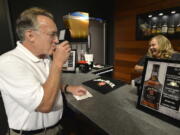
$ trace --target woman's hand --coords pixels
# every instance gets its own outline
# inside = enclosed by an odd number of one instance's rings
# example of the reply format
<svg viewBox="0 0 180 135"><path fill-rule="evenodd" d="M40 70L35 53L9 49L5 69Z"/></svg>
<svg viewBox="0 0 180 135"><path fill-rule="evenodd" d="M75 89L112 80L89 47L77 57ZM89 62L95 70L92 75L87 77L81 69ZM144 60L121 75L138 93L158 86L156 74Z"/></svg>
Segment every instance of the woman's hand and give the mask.
<svg viewBox="0 0 180 135"><path fill-rule="evenodd" d="M136 64L134 68L136 72L142 73L144 68L144 66L137 65Z"/></svg>

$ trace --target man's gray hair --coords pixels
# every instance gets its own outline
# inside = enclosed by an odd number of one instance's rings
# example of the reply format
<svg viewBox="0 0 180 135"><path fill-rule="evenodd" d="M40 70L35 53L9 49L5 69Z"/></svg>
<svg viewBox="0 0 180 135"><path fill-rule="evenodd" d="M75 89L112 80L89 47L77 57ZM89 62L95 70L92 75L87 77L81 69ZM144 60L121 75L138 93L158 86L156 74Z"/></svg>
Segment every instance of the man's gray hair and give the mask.
<svg viewBox="0 0 180 135"><path fill-rule="evenodd" d="M37 21L37 16L41 15L46 16L52 19L53 21L54 19L54 18L52 14L48 11L47 10L36 7L31 8L27 9L26 10L22 12L16 22L16 32L21 42L22 41L24 40L24 35L25 31L29 29L36 30L38 29L39 25Z"/></svg>

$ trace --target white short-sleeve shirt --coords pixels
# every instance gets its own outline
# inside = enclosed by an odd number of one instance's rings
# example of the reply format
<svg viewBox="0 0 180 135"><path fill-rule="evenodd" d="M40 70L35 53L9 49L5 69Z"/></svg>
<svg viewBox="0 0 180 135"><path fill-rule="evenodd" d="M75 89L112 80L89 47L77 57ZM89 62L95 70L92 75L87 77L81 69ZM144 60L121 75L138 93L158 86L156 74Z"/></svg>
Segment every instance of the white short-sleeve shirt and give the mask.
<svg viewBox="0 0 180 135"><path fill-rule="evenodd" d="M63 110L63 102L61 92L60 90L53 108L51 112L47 113L36 112L35 110L40 104L44 94L44 91L42 85L47 79L48 75L49 75L50 61L49 57L42 59L38 58L34 55L19 42L17 42L17 47L14 49L0 56L0 88L2 95L8 119L9 127L13 129L21 130L34 130L43 128L51 126L57 123L61 119Z"/></svg>

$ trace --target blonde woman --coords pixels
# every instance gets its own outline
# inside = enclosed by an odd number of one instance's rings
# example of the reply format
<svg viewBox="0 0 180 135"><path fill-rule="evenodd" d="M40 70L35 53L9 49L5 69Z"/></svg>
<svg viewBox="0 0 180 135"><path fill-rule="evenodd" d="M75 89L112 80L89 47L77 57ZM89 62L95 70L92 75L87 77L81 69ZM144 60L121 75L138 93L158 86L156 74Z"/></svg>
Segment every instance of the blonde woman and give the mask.
<svg viewBox="0 0 180 135"><path fill-rule="evenodd" d="M161 35L157 35L157 36L152 37L149 42L149 48L146 56L145 56L141 59L140 60L136 66L135 64L135 70L139 72L142 72L144 68L144 63L146 58L151 57L149 58L165 59L172 59L176 60L178 59L178 55L174 50L171 44L171 43L165 36Z"/></svg>

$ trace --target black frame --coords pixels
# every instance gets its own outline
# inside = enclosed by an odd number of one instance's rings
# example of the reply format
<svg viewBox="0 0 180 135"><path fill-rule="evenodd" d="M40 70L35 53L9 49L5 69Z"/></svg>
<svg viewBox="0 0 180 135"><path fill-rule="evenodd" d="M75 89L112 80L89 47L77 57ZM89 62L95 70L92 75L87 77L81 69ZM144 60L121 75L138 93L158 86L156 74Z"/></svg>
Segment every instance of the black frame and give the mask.
<svg viewBox="0 0 180 135"><path fill-rule="evenodd" d="M172 110L174 109L169 109L168 107L164 107L162 104L161 103L161 108L162 106L167 109L165 110L166 112L166 114L159 110L156 110L147 106L143 105L140 103L142 98L143 90L144 83L147 72L148 72L147 69L149 63L152 64L152 63L157 64L157 63L162 64L161 67L165 63L173 65L174 64L178 64L179 67L177 68L180 68L180 61L169 60L161 59L147 58L145 62L144 70L142 74L142 78L141 85L140 93L138 97L137 108L152 115L161 119L178 127L180 127L180 117L176 118L169 115L166 110L170 110L175 111L173 112L178 112L178 113L177 117L178 115L180 116L180 108L180 106L178 111ZM160 76L164 76L164 81L165 83L165 80L167 76L166 76L167 74L162 75ZM166 85L166 83L163 84L162 92L160 93L162 94L164 89L164 85ZM166 68L167 67L165 72L167 73L168 69L167 71L168 66L167 64ZM161 100L160 100L159 103L163 101ZM180 86L179 87L179 92L180 90ZM178 76L180 77L180 73ZM149 74L151 73L147 73ZM178 84L180 85L180 83Z"/></svg>
<svg viewBox="0 0 180 135"><path fill-rule="evenodd" d="M76 50L71 50L71 53L68 59L64 65L63 66L63 67L62 71L65 72L75 73L76 71L76 58L77 54Z"/></svg>

